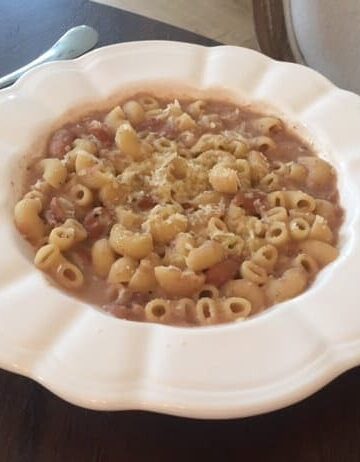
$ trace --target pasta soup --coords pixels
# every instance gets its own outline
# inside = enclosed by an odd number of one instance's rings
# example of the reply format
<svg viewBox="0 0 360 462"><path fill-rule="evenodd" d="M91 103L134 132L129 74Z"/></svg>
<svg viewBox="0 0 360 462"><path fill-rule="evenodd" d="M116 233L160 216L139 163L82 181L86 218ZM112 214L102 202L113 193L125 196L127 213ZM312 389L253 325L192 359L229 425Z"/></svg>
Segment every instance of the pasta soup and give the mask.
<svg viewBox="0 0 360 462"><path fill-rule="evenodd" d="M288 128L279 118L253 112L249 108L212 100L165 100L146 94L138 94L106 112L91 114L54 132L42 157L29 165L26 192L16 205L14 213L16 226L35 248L35 265L50 276L65 289L121 318L178 325L206 325L243 320L273 305L299 295L313 282L318 272L337 257L338 232L342 219L342 210L339 204L335 171L327 162L317 157L311 147Z"/></svg>

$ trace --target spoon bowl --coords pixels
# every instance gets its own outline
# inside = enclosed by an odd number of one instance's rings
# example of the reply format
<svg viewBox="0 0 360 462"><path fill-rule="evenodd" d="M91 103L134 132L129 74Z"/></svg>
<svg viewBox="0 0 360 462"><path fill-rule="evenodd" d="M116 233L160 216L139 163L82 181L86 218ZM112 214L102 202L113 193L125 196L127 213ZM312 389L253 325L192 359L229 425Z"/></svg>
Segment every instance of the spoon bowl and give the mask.
<svg viewBox="0 0 360 462"><path fill-rule="evenodd" d="M0 89L10 85L13 83L25 73L40 64L51 61L72 59L80 56L94 47L98 41L98 32L92 27L85 25L81 25L68 30L53 46L37 58L26 65L0 79Z"/></svg>

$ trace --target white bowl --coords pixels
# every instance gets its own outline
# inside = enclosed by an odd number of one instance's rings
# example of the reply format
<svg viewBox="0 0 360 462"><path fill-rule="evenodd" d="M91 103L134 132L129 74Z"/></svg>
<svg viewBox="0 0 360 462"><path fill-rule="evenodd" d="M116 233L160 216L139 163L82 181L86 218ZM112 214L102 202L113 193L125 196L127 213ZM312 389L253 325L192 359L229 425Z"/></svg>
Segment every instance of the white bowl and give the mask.
<svg viewBox="0 0 360 462"><path fill-rule="evenodd" d="M72 62L59 62L41 66L27 75L12 87L0 92L0 149L2 160L0 175L0 249L1 259L0 290L0 364L2 368L29 376L68 401L86 407L101 410L139 409L200 418L223 418L253 415L286 406L310 395L342 372L360 363L360 315L357 267L360 262L360 228L359 217L360 195L360 97L338 89L317 73L300 65L276 62L252 50L225 46L211 48L172 42L138 42L111 46L94 51ZM53 287L33 266L27 247L13 226L12 209L19 178L16 172L22 156L32 142L69 108L102 101L116 91L135 85L149 87L150 81L167 83L173 89L179 86L197 89L227 89L234 99L265 104L307 132L320 151L337 168L341 198L346 214L340 237L341 256L321 273L313 286L302 295L245 322L206 328L181 328L125 321L111 317Z"/></svg>

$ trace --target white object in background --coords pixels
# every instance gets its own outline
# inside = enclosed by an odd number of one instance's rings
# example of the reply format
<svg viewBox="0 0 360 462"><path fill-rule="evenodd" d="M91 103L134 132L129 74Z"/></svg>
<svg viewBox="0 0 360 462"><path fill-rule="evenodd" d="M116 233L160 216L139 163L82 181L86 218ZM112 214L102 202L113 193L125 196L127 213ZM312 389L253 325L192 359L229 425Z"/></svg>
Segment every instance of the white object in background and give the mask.
<svg viewBox="0 0 360 462"><path fill-rule="evenodd" d="M252 14L252 7L251 0L190 0L177 0L173 1L163 0L91 0L99 3L111 6L122 10L126 10L149 18L155 19L180 28L199 34L224 44L235 45L258 49L258 47Z"/></svg>
<svg viewBox="0 0 360 462"><path fill-rule="evenodd" d="M360 0L283 0L285 12L286 21L291 47L298 62L303 62L322 73L341 87L356 92L360 94Z"/></svg>

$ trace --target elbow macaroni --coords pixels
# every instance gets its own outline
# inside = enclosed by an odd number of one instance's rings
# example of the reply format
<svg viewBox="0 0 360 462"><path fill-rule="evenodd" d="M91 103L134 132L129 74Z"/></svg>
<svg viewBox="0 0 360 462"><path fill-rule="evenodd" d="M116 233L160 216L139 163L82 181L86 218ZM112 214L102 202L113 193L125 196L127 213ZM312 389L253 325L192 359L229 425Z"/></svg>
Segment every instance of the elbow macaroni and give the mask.
<svg viewBox="0 0 360 462"><path fill-rule="evenodd" d="M104 239L100 239L94 243L91 250L92 262L95 274L101 278L105 279L108 275L113 265L115 260L115 256L113 251L107 239L103 238ZM117 282L123 282L122 280Z"/></svg>
<svg viewBox="0 0 360 462"><path fill-rule="evenodd" d="M253 113L247 108L202 98L171 101L139 93L128 98L106 112L98 112L61 128L49 141L44 156L29 166L29 188L14 207L14 224L35 248L34 264L67 290L78 291L89 302L101 304L108 312L127 319L179 325L206 325L243 320L262 311L269 306L299 295L314 281L319 271L337 258L339 252L336 246L342 214L338 199L335 170L326 162L315 156L310 146L294 134L278 117Z"/></svg>
<svg viewBox="0 0 360 462"><path fill-rule="evenodd" d="M121 255L125 255L135 259L142 259L149 255L153 249L153 242L151 234L147 233L143 233L133 232L125 229L120 225L115 224L112 228L110 233L109 240L111 246L115 252Z"/></svg>
<svg viewBox="0 0 360 462"><path fill-rule="evenodd" d="M16 205L14 211L14 215L15 223L20 232L32 243L37 244L45 234L45 224L39 215L42 210L42 204L40 200L35 198L26 198L19 201Z"/></svg>

